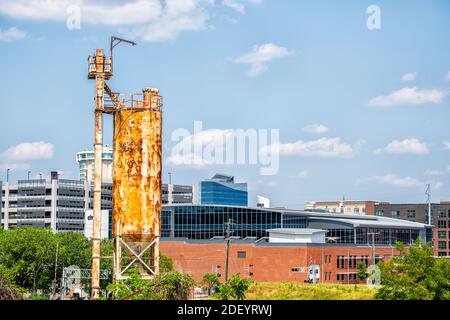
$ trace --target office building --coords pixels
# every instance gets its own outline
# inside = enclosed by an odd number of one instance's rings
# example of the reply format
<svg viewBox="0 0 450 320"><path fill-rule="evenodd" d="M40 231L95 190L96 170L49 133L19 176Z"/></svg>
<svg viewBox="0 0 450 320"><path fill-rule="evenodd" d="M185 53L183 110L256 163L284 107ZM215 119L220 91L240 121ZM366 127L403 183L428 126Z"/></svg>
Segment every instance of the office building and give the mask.
<svg viewBox="0 0 450 320"><path fill-rule="evenodd" d="M3 228L7 229L26 226L40 228L51 228L54 232L67 231L84 232L84 212L92 208L93 198L92 188L86 181L62 179L59 179L57 172L52 172L50 181L42 179L19 180L16 184L2 183L2 195L1 224ZM105 182L102 186L102 209L106 210L110 210L112 201L111 195L112 185Z"/></svg>
<svg viewBox="0 0 450 320"><path fill-rule="evenodd" d="M100 225L100 239L112 239L112 210L101 210ZM92 239L93 233L93 210L86 210L84 218L84 229L83 233L86 238Z"/></svg>
<svg viewBox="0 0 450 320"><path fill-rule="evenodd" d="M358 263L363 262L366 266L383 261L399 254L395 247L391 245L379 245L374 248L367 245L323 243L271 242L248 239L246 240L231 240L229 252L229 276L238 273L245 278L250 278L258 282L298 282L323 283L356 284L361 283L358 277ZM190 274L195 280L201 280L205 273L215 273L221 281L225 280L227 248L227 241L221 239L207 240L168 239L163 238L160 244L161 252L172 259L175 269L181 272Z"/></svg>
<svg viewBox="0 0 450 320"><path fill-rule="evenodd" d="M398 241L409 244L419 237L431 242L432 238L431 228L422 223L376 216L362 216L324 213L298 210L255 208L236 206L212 205L185 205L171 205L163 206L162 215L162 237L179 238L185 238L195 240L206 240L226 237L226 227L225 223L232 219L233 224L231 227L233 239L260 239L268 237L270 229L311 229L326 230L326 243L362 245L394 245ZM372 233L376 234L373 238L368 235Z"/></svg>
<svg viewBox="0 0 450 320"><path fill-rule="evenodd" d="M56 232L65 231L72 231L84 233L86 218L85 212L93 208L93 185L86 180L77 180L59 179L57 172L52 172L50 182L43 179L20 180L13 184L0 181L1 191L0 195L1 205L1 226L6 229L25 226L41 228L50 228ZM195 201L194 190L192 186L174 185L162 185L163 192L162 199L163 204L191 204ZM112 202L112 184L105 181L102 185L102 210L107 210L111 216Z"/></svg>
<svg viewBox="0 0 450 320"><path fill-rule="evenodd" d="M94 150L84 150L76 154L76 160L79 166L79 180L83 181L87 180L89 184L93 182L94 172ZM113 149L108 145L104 145L102 152L102 181L111 183L112 181Z"/></svg>
<svg viewBox="0 0 450 320"><path fill-rule="evenodd" d="M442 201L439 203L431 203L431 220L433 227L433 245L436 256L450 256L450 201ZM424 203L416 204L402 204L380 203L374 206L376 216L386 217L422 223L428 223L428 204Z"/></svg>
<svg viewBox="0 0 450 320"><path fill-rule="evenodd" d="M194 204L197 202L196 197L196 192L194 187L189 185L184 185L162 184L162 201L163 205L170 204L168 205L175 204Z"/></svg>
<svg viewBox="0 0 450 320"><path fill-rule="evenodd" d="M207 205L208 204L223 205L248 206L248 200L247 183L235 183L233 176L221 174L216 174L210 179L204 180L200 182L201 204Z"/></svg>
<svg viewBox="0 0 450 320"><path fill-rule="evenodd" d="M260 208L270 208L270 199L261 196L257 196L257 207Z"/></svg>
<svg viewBox="0 0 450 320"><path fill-rule="evenodd" d="M279 281L296 282L355 284L360 283L358 276L358 263L362 262L367 266L400 254L395 247L397 240L408 246L419 237L428 242L432 240L431 226L421 223L372 215L366 216L299 210L275 209L212 205L174 205L163 207L161 252L172 259L177 270L192 275L194 279L200 280L205 273L215 273L223 282L225 278L227 253L226 227L225 223L231 219L235 222L231 227L232 232L229 253L229 275L240 273L243 277L262 282L274 282Z"/></svg>

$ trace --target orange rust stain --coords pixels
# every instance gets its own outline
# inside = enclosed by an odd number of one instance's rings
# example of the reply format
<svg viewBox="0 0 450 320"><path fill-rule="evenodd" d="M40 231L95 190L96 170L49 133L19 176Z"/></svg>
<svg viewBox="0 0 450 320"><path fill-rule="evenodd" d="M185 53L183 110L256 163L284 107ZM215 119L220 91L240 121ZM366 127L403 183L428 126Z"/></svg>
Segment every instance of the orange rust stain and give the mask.
<svg viewBox="0 0 450 320"><path fill-rule="evenodd" d="M119 110L114 115L114 156L113 179L113 234L118 235L117 224L119 225L121 235L124 240L132 242L148 242L153 240L155 236L159 236L162 199L161 187L162 155L162 114L160 110L147 109L138 111L128 110Z"/></svg>

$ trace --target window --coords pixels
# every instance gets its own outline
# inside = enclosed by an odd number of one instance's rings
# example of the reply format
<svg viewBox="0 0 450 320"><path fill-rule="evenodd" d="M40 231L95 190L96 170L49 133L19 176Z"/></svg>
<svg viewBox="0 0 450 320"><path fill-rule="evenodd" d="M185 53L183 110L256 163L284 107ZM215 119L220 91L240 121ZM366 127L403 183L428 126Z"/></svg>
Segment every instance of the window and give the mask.
<svg viewBox="0 0 450 320"><path fill-rule="evenodd" d="M447 243L444 241L439 241L438 244L438 249L445 250L447 249Z"/></svg>
<svg viewBox="0 0 450 320"><path fill-rule="evenodd" d="M376 212L376 216L384 216L384 210L377 210Z"/></svg>
<svg viewBox="0 0 450 320"><path fill-rule="evenodd" d="M246 251L238 251L237 253L237 257L240 258L246 258Z"/></svg>
<svg viewBox="0 0 450 320"><path fill-rule="evenodd" d="M291 272L298 273L302 272L301 271L301 268L297 267L293 267L292 269L291 267Z"/></svg>
<svg viewBox="0 0 450 320"><path fill-rule="evenodd" d="M346 280L346 274L337 274L337 281L342 281Z"/></svg>
<svg viewBox="0 0 450 320"><path fill-rule="evenodd" d="M416 216L416 210L407 210L407 218L415 218Z"/></svg>
<svg viewBox="0 0 450 320"><path fill-rule="evenodd" d="M437 227L440 228L447 228L447 221L445 220L438 220L438 224Z"/></svg>
<svg viewBox="0 0 450 320"><path fill-rule="evenodd" d="M354 214L359 214L359 209L360 208L356 207L354 209Z"/></svg>
<svg viewBox="0 0 450 320"><path fill-rule="evenodd" d="M441 239L446 239L446 231L438 231L438 238Z"/></svg>
<svg viewBox="0 0 450 320"><path fill-rule="evenodd" d="M441 218L446 218L446 210L440 210L442 209L438 210L438 217Z"/></svg>
<svg viewBox="0 0 450 320"><path fill-rule="evenodd" d="M441 257L447 256L447 253L445 252L438 252L438 256Z"/></svg>
<svg viewBox="0 0 450 320"><path fill-rule="evenodd" d="M338 269L342 268L346 268L345 258L347 257L343 256L337 256L337 267Z"/></svg>
<svg viewBox="0 0 450 320"><path fill-rule="evenodd" d="M391 214L392 218L398 218L400 215L400 211L391 211Z"/></svg>

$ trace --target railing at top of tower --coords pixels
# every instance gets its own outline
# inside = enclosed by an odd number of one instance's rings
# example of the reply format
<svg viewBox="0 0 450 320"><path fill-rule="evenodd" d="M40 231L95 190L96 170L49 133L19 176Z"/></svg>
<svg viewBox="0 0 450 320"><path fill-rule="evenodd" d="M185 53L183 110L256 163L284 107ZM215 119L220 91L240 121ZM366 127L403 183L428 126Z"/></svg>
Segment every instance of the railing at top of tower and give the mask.
<svg viewBox="0 0 450 320"><path fill-rule="evenodd" d="M137 110L135 111L144 110L148 110L148 107L144 107L143 98L143 93L121 93L113 92L114 99L107 94L105 94L104 99L104 105L105 111L110 111L112 112L120 110ZM158 95L157 109L154 111L162 111L163 101L163 96ZM120 109L117 105L118 102L120 105Z"/></svg>

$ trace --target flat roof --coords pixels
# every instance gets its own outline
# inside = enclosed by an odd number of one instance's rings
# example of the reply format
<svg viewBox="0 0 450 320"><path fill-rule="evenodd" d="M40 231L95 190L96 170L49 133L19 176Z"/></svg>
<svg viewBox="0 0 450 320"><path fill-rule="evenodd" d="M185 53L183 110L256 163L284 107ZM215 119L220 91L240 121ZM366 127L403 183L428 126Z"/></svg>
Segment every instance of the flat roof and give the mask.
<svg viewBox="0 0 450 320"><path fill-rule="evenodd" d="M324 233L328 232L326 230L318 229L305 228L301 229L296 228L298 229L292 228L294 229L284 228L279 228L275 229L271 229L265 230L270 233L272 232L277 233L287 234L304 235L310 235L318 233Z"/></svg>
<svg viewBox="0 0 450 320"><path fill-rule="evenodd" d="M235 208L257 210L261 211L276 212L284 214L292 215L305 216L321 220L326 220L347 223L355 227L362 227L366 226L370 227L374 227L378 226L383 227L421 229L427 227L431 227L433 226L416 222L412 222L407 220L383 217L368 215L354 215L335 213L321 212L317 212L302 210L266 208L257 208L245 206L219 205L210 204L212 205L176 204L170 205L163 205L163 207L218 207Z"/></svg>

